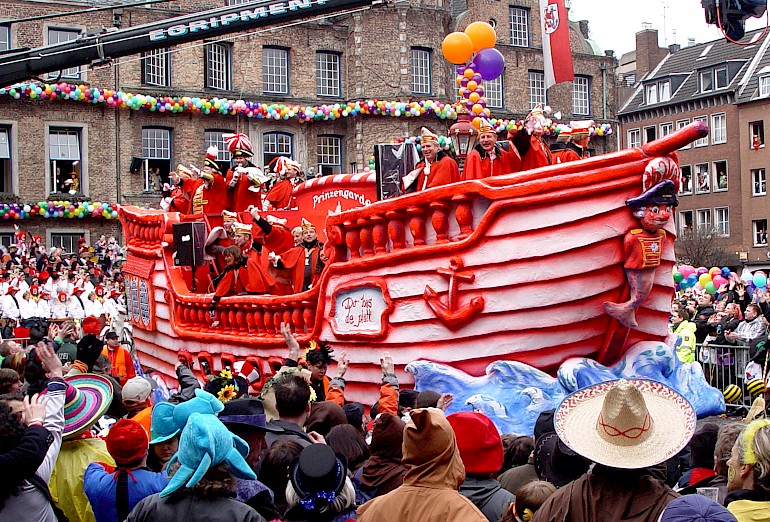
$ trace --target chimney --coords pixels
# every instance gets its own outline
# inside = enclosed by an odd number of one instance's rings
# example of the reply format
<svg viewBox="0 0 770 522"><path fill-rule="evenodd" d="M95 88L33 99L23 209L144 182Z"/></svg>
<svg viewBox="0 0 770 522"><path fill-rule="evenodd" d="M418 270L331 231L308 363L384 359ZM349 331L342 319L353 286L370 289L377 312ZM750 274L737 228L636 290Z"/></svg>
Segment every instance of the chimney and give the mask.
<svg viewBox="0 0 770 522"><path fill-rule="evenodd" d="M679 44L672 44L668 47L670 55L671 54L673 54L679 51L681 47L680 46Z"/></svg>
<svg viewBox="0 0 770 522"><path fill-rule="evenodd" d="M644 29L636 34L636 77L639 81L656 66L658 62L659 45L658 42L658 31L655 29Z"/></svg>
<svg viewBox="0 0 770 522"><path fill-rule="evenodd" d="M587 39L589 38L589 21L587 20L581 20L578 22L580 31L583 37Z"/></svg>
<svg viewBox="0 0 770 522"><path fill-rule="evenodd" d="M612 58L614 57L614 50L605 50L605 56Z"/></svg>
<svg viewBox="0 0 770 522"><path fill-rule="evenodd" d="M690 38L687 39L687 46L689 47L694 46L696 42L695 38L690 37Z"/></svg>

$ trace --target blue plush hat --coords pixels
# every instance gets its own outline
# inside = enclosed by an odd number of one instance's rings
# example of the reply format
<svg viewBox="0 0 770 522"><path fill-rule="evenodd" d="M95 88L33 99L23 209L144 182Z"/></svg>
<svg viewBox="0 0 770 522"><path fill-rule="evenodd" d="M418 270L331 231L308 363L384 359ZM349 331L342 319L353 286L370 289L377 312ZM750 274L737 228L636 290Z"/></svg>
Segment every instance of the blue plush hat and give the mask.
<svg viewBox="0 0 770 522"><path fill-rule="evenodd" d="M232 473L238 478L256 480L256 475L244 459L249 454L249 446L244 440L231 433L214 415L194 412L190 415L186 425L182 431L179 445L179 449L169 462L169 466L178 461L181 465L171 479L169 483L160 494L161 497L169 496L183 487L191 488L195 486L209 470L223 462L227 463Z"/></svg>
<svg viewBox="0 0 770 522"><path fill-rule="evenodd" d="M224 409L224 405L213 395L200 389L195 389L195 398L177 405L166 402L159 403L153 408L152 415L151 430L154 436L149 444L156 444L170 439L180 433L193 413L209 414L216 415Z"/></svg>
<svg viewBox="0 0 770 522"><path fill-rule="evenodd" d="M671 501L666 507L660 518L660 522L736 522L736 519L727 509L706 497L698 494L691 494L689 495L684 495Z"/></svg>

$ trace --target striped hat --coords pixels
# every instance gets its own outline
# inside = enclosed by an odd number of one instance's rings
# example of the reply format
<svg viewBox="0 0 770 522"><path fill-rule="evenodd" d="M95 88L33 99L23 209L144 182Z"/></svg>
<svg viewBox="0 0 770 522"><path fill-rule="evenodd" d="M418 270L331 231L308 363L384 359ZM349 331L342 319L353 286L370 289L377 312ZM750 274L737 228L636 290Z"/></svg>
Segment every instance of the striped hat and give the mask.
<svg viewBox="0 0 770 522"><path fill-rule="evenodd" d="M421 127L421 141L423 144L428 143L438 143L438 136L426 127Z"/></svg>
<svg viewBox="0 0 770 522"><path fill-rule="evenodd" d="M89 429L106 411L111 403L113 395L113 388L111 382L106 378L100 375L87 373L70 376L65 379L68 384L66 393L64 409L65 425L62 435L64 440L71 440Z"/></svg>
<svg viewBox="0 0 770 522"><path fill-rule="evenodd" d="M221 174L220 166L217 163L218 151L215 146L211 146L207 149L204 161L204 165L212 169ZM214 179L212 178L207 178L202 174L203 179Z"/></svg>
<svg viewBox="0 0 770 522"><path fill-rule="evenodd" d="M253 157L252 144L247 135L240 133L236 133L234 134L224 134L223 137L229 151L235 157Z"/></svg>

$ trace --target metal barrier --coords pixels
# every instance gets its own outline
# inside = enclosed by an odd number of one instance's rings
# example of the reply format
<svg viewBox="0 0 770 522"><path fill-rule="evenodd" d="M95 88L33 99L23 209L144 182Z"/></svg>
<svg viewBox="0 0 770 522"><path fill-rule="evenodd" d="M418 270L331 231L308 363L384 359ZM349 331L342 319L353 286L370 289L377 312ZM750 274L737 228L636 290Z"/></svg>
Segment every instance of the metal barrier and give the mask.
<svg viewBox="0 0 770 522"><path fill-rule="evenodd" d="M727 404L727 408L751 407L754 397L746 390L746 367L751 360L748 346L730 345L717 345L709 344L705 346L696 344L696 353L707 381L716 388L724 392L727 387L734 384L741 390L741 395L737 402Z"/></svg>

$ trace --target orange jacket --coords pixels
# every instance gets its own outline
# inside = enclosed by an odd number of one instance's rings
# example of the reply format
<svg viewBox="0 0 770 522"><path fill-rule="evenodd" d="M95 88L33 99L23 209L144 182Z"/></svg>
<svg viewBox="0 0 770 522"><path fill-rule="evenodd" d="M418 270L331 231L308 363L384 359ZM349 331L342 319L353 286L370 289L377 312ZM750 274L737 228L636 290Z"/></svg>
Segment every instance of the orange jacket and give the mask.
<svg viewBox="0 0 770 522"><path fill-rule="evenodd" d="M124 348L119 346L114 350L110 350L106 345L101 353L109 358L111 365L110 375L117 379L121 386L125 385L127 380L136 376L133 362L128 351Z"/></svg>

